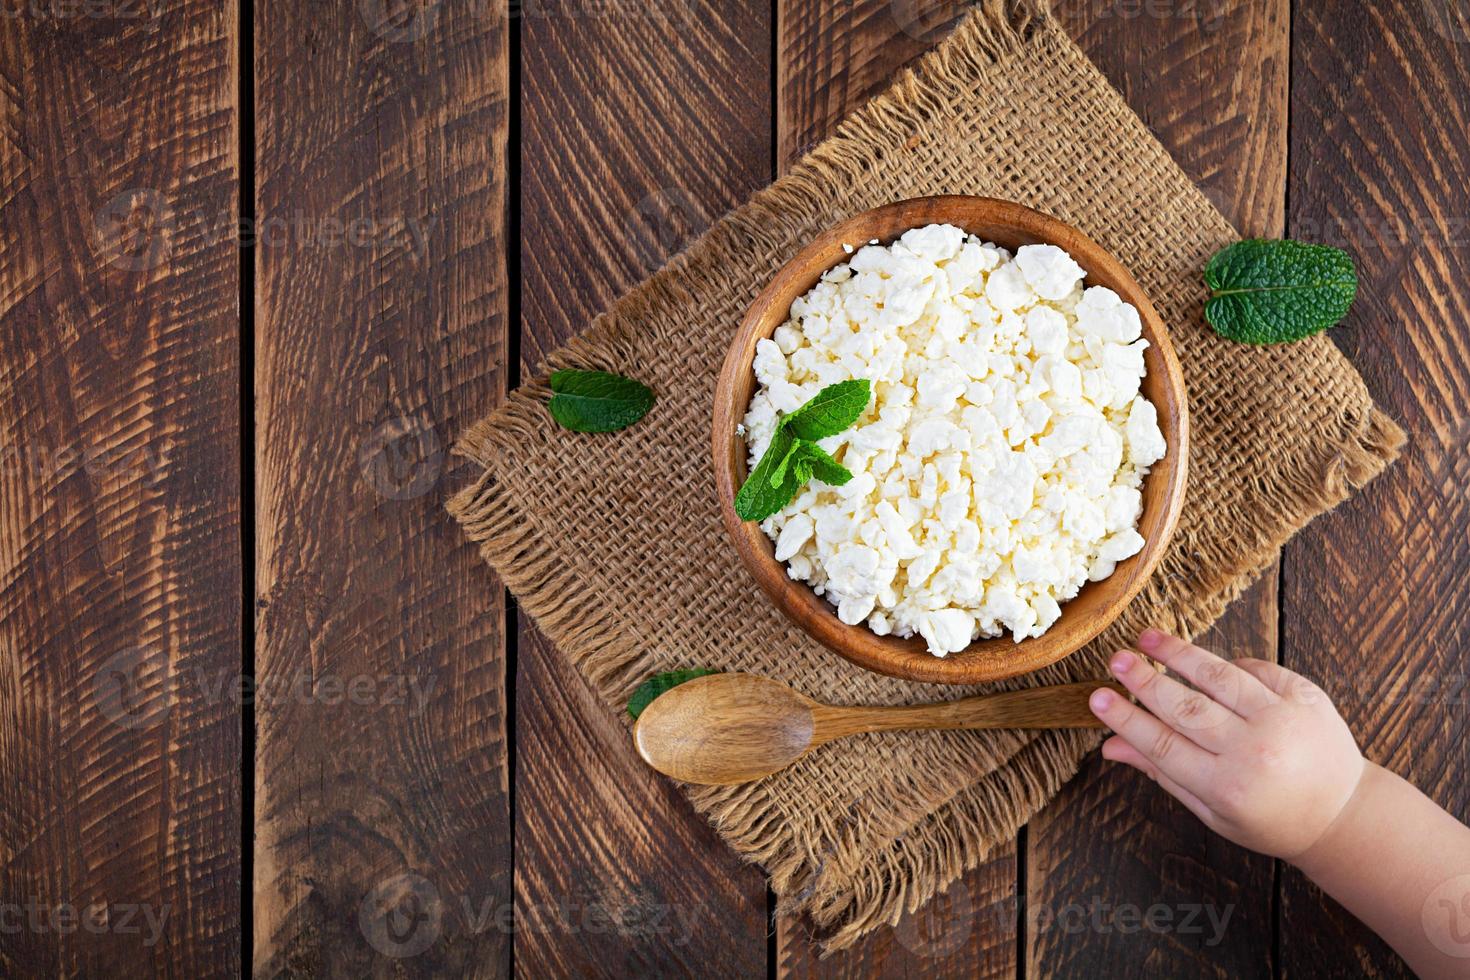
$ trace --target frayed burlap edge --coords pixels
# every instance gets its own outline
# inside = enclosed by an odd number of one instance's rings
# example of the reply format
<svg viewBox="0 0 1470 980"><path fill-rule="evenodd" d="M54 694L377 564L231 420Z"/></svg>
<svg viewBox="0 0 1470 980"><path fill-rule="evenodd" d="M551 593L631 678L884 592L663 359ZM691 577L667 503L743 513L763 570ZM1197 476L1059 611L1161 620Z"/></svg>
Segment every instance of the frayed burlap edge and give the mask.
<svg viewBox="0 0 1470 980"><path fill-rule="evenodd" d="M987 0L939 47L897 77L892 87L846 120L783 179L760 192L595 320L589 330L549 356L534 380L511 394L503 406L464 432L454 450L488 469L450 501L449 509L526 610L608 701L617 704L655 665L650 655L633 644L611 598L589 593L583 580L540 547L529 525L487 467L511 460L544 430L548 373L561 366L616 368L626 362L632 336L657 326L646 314L680 298L682 273L697 256L769 240L763 231L770 215L825 224L811 204L832 181L859 180L902 142L912 123L965 94L980 73L1022 50L1039 30L1054 28L1040 3ZM691 799L741 855L766 869L783 913L807 912L821 929L834 929L823 944L824 953L841 950L881 924L893 925L983 861L996 844L1010 839L1070 778L1101 737L1084 731L1039 734L999 768L982 777L880 852L840 876L824 876L820 858L781 836L782 815L752 787L686 788ZM1205 554L1176 542L1136 606L1159 606L1166 597L1161 583L1179 575L1203 581L1187 607L1176 602L1154 624L1188 636L1202 631L1274 561L1282 543L1314 517L1340 503L1384 469L1398 453L1405 436L1395 423L1370 405L1364 413L1344 408L1345 442L1318 458L1300 459L1274 490L1278 529L1229 553ZM1135 627L1126 617L1095 644L1096 650L1111 648ZM1074 678L1065 662L1034 677L1038 684Z"/></svg>

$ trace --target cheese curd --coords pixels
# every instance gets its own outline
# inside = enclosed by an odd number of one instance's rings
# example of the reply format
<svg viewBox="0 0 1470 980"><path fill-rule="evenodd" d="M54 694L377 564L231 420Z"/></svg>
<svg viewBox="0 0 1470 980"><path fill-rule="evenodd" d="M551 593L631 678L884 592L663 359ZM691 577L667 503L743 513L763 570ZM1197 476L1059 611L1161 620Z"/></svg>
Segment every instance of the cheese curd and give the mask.
<svg viewBox="0 0 1470 980"><path fill-rule="evenodd" d="M819 443L855 475L844 487L810 481L786 507L761 523L793 579L804 580L834 605L843 623L863 623L879 635L922 636L936 657L961 650L975 639L1010 632L1017 642L1046 632L1086 581L1103 579L1144 544L1137 530L1143 477L1167 451L1154 406L1139 393L1146 345L1137 311L1104 286L1082 289L1083 271L1064 250L1050 245L1023 246L1014 254L946 224L908 230L895 244L859 247L792 305L790 319L757 345L753 366L759 384L743 422L752 467L766 450L781 414L791 412L828 385L857 377L871 380L874 397L856 425Z"/></svg>

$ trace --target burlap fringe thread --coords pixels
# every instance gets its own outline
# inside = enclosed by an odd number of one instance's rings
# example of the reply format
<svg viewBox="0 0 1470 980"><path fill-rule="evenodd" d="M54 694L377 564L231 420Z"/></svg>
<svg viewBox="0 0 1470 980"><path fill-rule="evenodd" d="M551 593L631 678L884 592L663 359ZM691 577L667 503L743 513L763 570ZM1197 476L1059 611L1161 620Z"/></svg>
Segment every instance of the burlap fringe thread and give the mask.
<svg viewBox="0 0 1470 980"><path fill-rule="evenodd" d="M560 366L616 368L626 365L633 331L672 331L667 323L645 314L680 298L682 273L694 254L765 239L766 215L809 209L815 187L864 178L917 122L968 91L982 72L1019 50L1049 20L1042 5L986 0L948 41L899 75L892 88L850 117L785 178L759 193L594 321L590 329L548 358L537 379L512 393L502 407L463 433L455 452L479 462L514 453L518 444L546 425L547 375ZM848 874L825 877L822 858L776 833L781 816L747 787L689 788L690 797L742 856L765 867L783 913L806 911L820 928L834 930L824 943L824 953L844 949L881 924L893 925L984 859L994 843L1008 840L1072 776L1099 736L1073 731L1035 740L999 768ZM593 593L541 545L488 471L449 502L450 511L526 610L612 704L622 704L633 686L658 667L630 641L614 604ZM1357 436L1343 449L1295 468L1295 478L1277 488L1276 505L1293 529L1338 504L1384 469L1404 443L1402 430L1379 412L1341 420ZM1174 619L1157 624L1188 635L1204 630L1273 560L1291 531L1255 541L1234 543L1234 550L1200 549L1187 540L1172 549L1137 605L1155 606L1165 598L1158 583L1216 568L1215 589L1192 606L1168 605ZM1141 625L1125 618L1095 645L1108 650ZM1031 678L1035 684L1073 679L1086 672L1058 666Z"/></svg>

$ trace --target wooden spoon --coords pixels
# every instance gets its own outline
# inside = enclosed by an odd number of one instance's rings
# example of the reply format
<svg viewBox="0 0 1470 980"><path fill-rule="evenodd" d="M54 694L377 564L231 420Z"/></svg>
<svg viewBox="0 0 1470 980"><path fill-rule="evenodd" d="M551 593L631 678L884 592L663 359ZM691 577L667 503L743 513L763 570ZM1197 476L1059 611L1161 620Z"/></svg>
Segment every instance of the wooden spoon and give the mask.
<svg viewBox="0 0 1470 980"><path fill-rule="evenodd" d="M1025 689L934 704L888 707L837 707L821 704L772 679L744 673L721 673L696 678L663 693L643 710L634 728L635 745L646 762L662 773L690 783L726 785L759 779L791 765L816 746L855 733L913 729L1104 728L1087 706L1091 692L1104 685L1129 696L1120 685L1101 681Z"/></svg>

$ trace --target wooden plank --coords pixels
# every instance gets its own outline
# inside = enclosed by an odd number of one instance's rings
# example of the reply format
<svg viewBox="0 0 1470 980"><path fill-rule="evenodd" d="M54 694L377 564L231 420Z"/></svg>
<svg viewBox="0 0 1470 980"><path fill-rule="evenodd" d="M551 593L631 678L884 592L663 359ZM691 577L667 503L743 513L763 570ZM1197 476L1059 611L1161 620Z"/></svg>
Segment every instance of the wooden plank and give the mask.
<svg viewBox="0 0 1470 980"><path fill-rule="evenodd" d="M777 16L777 128L778 160L782 173L831 132L847 114L890 85L895 72L941 39L969 6L959 0L936 2L894 2L874 0L839 5L821 0L779 0ZM906 915L897 927L877 930L855 946L822 959L810 921L787 915L777 921L777 963L780 976L1008 976L1015 973L1016 951L1015 926L1017 851L1009 844L916 914Z"/></svg>
<svg viewBox="0 0 1470 980"><path fill-rule="evenodd" d="M1053 804L1032 821L1027 838L1026 975L1039 976L1207 975L1241 977L1271 973L1273 863L1220 840L1142 776L1093 756ZM1287 0L1225 0L1210 4L1111 4L1100 9L1084 0L1064 0L1055 6L1058 17L1212 201L1245 234L1279 236L1284 224L1289 16ZM1200 642L1229 654L1275 657L1277 642L1277 573L1273 567ZM1151 913L1153 928L1140 924Z"/></svg>
<svg viewBox="0 0 1470 980"><path fill-rule="evenodd" d="M238 261L229 237L211 235L216 219L228 227L237 210L236 23L233 5L189 0L161 10L10 5L0 23L0 976L198 976L239 971L241 748L239 706L212 687L240 672L241 633Z"/></svg>
<svg viewBox="0 0 1470 980"><path fill-rule="evenodd" d="M484 4L431 4L405 13L400 4L257 4L255 8L258 200L256 393L258 680L272 695L257 698L255 933L254 973L259 976L507 975L511 959L511 854L505 693L503 592L443 508L468 474L453 472L445 454L453 436L501 396L506 384L508 41L506 12Z"/></svg>
<svg viewBox="0 0 1470 980"><path fill-rule="evenodd" d="M604 7L600 15L558 16L552 6L522 20L521 266L523 306L522 369L525 373L727 210L771 178L769 11L752 5L678 2ZM520 631L516 695L516 903L525 925L516 936L517 971L527 976L698 974L712 969L726 976L765 976L767 957L766 888L759 869L743 864L675 790L647 773L633 754L624 721L600 702L566 659L527 623ZM610 909L628 917L613 926L600 917Z"/></svg>
<svg viewBox="0 0 1470 980"><path fill-rule="evenodd" d="M852 111L891 85L894 73L942 39L973 4L962 0L857 0L846 4L823 0L777 0L779 37L776 71L778 160L782 173L824 138Z"/></svg>
<svg viewBox="0 0 1470 980"><path fill-rule="evenodd" d="M1465 710L1470 597L1463 583L1470 563L1470 500L1465 490L1470 450L1470 378L1464 355L1470 335L1463 313L1470 301L1470 148L1464 138L1470 116L1470 18L1463 3L1296 3L1293 37L1291 233L1344 246L1354 254L1361 282L1355 308L1333 337L1361 370L1376 401L1410 433L1407 454L1362 494L1306 530L1289 548L1284 568L1284 663L1320 682L1335 699L1369 757L1404 775L1463 821L1470 817L1470 723ZM1281 927L1282 969L1285 975L1409 976L1408 968L1380 941L1292 870L1283 879Z"/></svg>
<svg viewBox="0 0 1470 980"><path fill-rule="evenodd" d="M518 730L516 856L517 973L527 977L596 976L765 976L766 892L758 870L740 864L709 823L694 813L674 783L653 771L628 749L623 726L540 632L524 620L520 658L524 667L517 690ZM552 813L553 799L565 808Z"/></svg>
<svg viewBox="0 0 1470 980"><path fill-rule="evenodd" d="M806 917L782 916L777 921L778 976L785 978L810 977L1005 977L1016 976L1018 908L1016 900L1018 865L1014 842L958 880L915 913L906 913L895 927L882 927L847 949L820 958L819 937Z"/></svg>
<svg viewBox="0 0 1470 980"><path fill-rule="evenodd" d="M521 188L523 300L522 362L533 369L549 351L585 328L592 317L690 242L715 219L771 180L770 12L744 3L661 0L650 4L608 4L601 15L557 15L552 5L522 20L522 99L523 123Z"/></svg>

